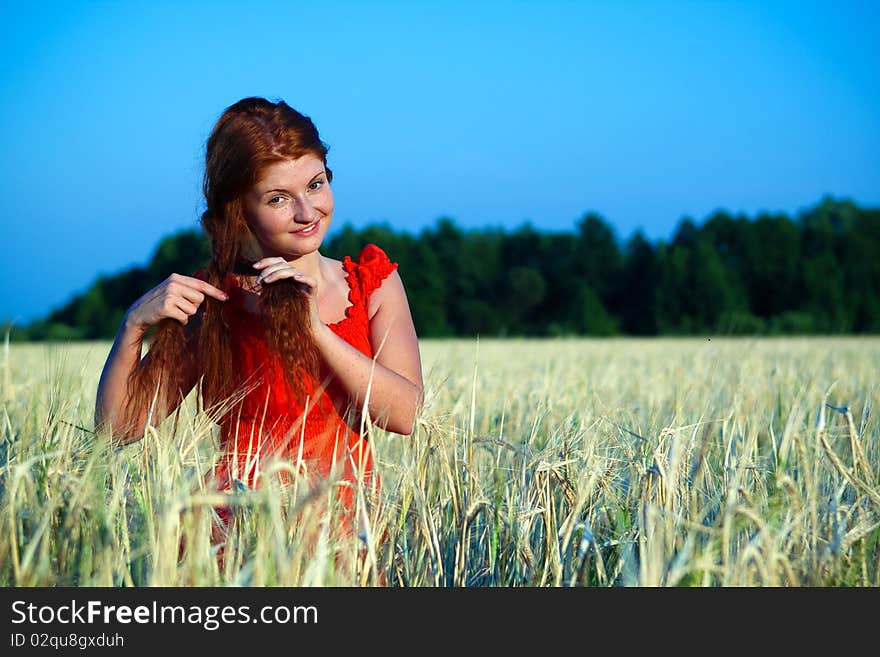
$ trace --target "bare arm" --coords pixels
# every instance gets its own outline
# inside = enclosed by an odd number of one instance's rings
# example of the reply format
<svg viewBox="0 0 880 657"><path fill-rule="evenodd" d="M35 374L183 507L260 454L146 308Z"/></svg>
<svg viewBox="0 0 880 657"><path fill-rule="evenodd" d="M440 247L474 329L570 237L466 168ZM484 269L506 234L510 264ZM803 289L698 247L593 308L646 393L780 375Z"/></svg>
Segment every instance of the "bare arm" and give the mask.
<svg viewBox="0 0 880 657"><path fill-rule="evenodd" d="M98 386L95 409L95 427L99 428L109 424L115 439L124 444L140 438L150 409L148 405L136 410L136 418L125 415L125 407L128 400L128 377L137 368L142 368L151 357L149 353L141 359L143 338L148 328L167 318L179 321L186 326L191 316L195 315L206 294L225 300L225 293L198 279L174 274L134 303L125 316L106 360ZM194 349L186 349L187 356L175 372L170 372L161 377L157 401L150 424L156 426L177 408L181 400L195 384L196 368L191 355ZM190 341L196 332L189 330L187 336Z"/></svg>
<svg viewBox="0 0 880 657"><path fill-rule="evenodd" d="M128 375L140 364L143 338L146 330L130 324L127 313L119 329L104 366L98 386L95 410L95 426L100 429L109 424L113 431L113 435L123 443L131 442L136 436L126 429L122 412L126 399ZM137 418L134 425L143 426L141 418Z"/></svg>
<svg viewBox="0 0 880 657"><path fill-rule="evenodd" d="M318 323L314 331L315 340L324 360L353 399L362 407L369 388L368 414L376 424L390 431L405 435L412 434L416 415L422 402L423 384L418 342L402 281L395 270L373 294L370 301L370 310L373 314L370 320L371 344L376 363L338 336L326 324Z"/></svg>

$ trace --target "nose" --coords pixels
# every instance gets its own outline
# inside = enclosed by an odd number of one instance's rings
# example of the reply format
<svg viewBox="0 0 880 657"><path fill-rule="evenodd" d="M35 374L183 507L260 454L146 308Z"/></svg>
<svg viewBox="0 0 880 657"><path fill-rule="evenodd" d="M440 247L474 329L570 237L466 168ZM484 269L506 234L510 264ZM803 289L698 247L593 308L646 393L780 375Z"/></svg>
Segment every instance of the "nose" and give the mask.
<svg viewBox="0 0 880 657"><path fill-rule="evenodd" d="M309 224L314 222L318 217L317 213L310 199L306 196L301 194L295 197L294 202L294 220L300 224Z"/></svg>

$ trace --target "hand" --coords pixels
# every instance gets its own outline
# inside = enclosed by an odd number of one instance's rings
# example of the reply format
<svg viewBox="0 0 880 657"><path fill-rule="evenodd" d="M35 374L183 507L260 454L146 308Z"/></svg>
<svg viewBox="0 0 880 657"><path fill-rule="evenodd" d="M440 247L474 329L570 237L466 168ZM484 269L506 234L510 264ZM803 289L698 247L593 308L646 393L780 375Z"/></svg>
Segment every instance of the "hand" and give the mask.
<svg viewBox="0 0 880 657"><path fill-rule="evenodd" d="M172 318L186 325L190 316L195 314L207 295L225 302L229 298L223 291L199 279L174 273L157 286L138 299L129 309L126 315L125 323L143 331L167 318Z"/></svg>
<svg viewBox="0 0 880 657"><path fill-rule="evenodd" d="M296 269L281 257L267 257L259 260L252 264L254 268L261 270L257 278L257 283L263 285L287 278L291 278L297 283L297 287L307 296L311 310L311 326L320 326L320 321L317 308L318 286L317 279Z"/></svg>

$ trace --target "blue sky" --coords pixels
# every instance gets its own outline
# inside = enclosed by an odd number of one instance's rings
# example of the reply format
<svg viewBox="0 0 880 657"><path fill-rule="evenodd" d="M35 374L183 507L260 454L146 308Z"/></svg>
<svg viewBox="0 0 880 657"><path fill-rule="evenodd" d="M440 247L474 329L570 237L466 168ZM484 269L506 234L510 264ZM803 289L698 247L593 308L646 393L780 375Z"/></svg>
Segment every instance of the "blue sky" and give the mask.
<svg viewBox="0 0 880 657"><path fill-rule="evenodd" d="M329 148L336 205L334 228L382 221L414 233L448 215L463 227L532 225L545 230L570 230L588 210L602 214L624 240L640 227L651 239L668 238L684 215L700 221L716 209L753 216L762 211L798 213L828 194L867 206L880 206L880 56L872 41L880 26L880 4L871 2L538 2L85 2L0 4L0 212L7 227L0 319L29 322L86 288L97 276L147 262L160 238L198 223L204 141L223 108L249 94L282 99L313 118Z"/></svg>

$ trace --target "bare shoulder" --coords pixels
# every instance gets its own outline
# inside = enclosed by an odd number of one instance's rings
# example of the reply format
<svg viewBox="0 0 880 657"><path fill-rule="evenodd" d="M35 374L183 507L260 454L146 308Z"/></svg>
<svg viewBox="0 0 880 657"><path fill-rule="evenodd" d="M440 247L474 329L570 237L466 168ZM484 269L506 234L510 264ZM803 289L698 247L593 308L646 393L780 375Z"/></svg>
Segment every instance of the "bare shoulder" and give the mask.
<svg viewBox="0 0 880 657"><path fill-rule="evenodd" d="M397 270L395 269L384 279L379 287L370 296L368 313L371 320L380 309L393 310L403 308L408 308L408 303L406 294L402 279Z"/></svg>

